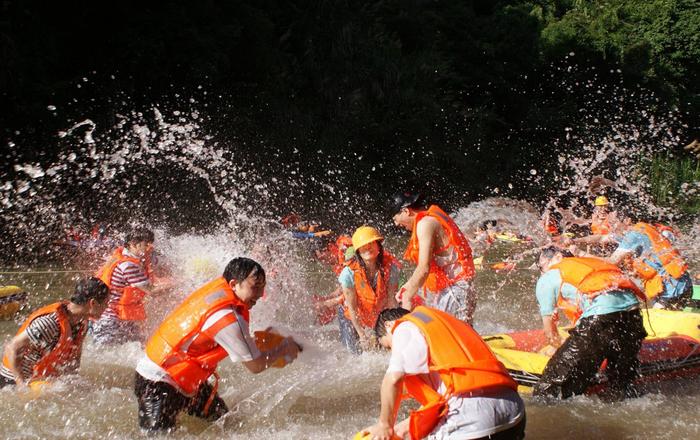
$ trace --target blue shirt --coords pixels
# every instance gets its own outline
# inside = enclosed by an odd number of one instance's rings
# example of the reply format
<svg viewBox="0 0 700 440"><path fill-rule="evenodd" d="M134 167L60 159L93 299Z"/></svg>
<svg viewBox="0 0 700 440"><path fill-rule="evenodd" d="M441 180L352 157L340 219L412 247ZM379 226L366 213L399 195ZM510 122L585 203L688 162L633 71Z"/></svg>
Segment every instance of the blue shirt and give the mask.
<svg viewBox="0 0 700 440"><path fill-rule="evenodd" d="M338 278L338 281L343 288L353 288L353 290L355 286L354 281L354 273L352 269L347 265L341 272ZM399 275L400 271L399 268L396 264L392 264L389 273L389 277L388 286L397 286L399 281ZM375 279L370 281L374 289L376 286L376 276Z"/></svg>
<svg viewBox="0 0 700 440"><path fill-rule="evenodd" d="M618 249L621 250L631 252L634 258L638 258L643 256L643 261L648 264L660 273L664 272L663 267L653 251L652 243L647 235L637 231L628 231L621 237L615 237L619 244ZM681 295L692 281L686 272L681 278L677 280L669 276L665 277L663 281L664 290L658 297L669 299L677 297Z"/></svg>
<svg viewBox="0 0 700 440"><path fill-rule="evenodd" d="M630 310L637 308L639 303L634 293L622 290L616 290L601 294L591 299L585 295L581 295L575 287L568 283L562 283L561 273L559 269L551 269L544 273L538 280L536 287L536 294L541 316L553 315L556 310L558 297L561 289L561 295L575 305L581 300L580 306L583 313L581 318Z"/></svg>

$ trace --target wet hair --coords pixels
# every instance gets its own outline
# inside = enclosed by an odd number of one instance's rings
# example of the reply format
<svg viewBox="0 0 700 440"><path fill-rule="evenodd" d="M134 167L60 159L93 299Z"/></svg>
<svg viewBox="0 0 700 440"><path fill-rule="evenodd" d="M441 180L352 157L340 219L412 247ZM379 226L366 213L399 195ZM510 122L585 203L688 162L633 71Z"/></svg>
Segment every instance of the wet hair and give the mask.
<svg viewBox="0 0 700 440"><path fill-rule="evenodd" d="M401 211L404 208L420 209L425 207L425 203L423 193L406 191L394 194L387 204L387 207L389 214L394 215Z"/></svg>
<svg viewBox="0 0 700 440"><path fill-rule="evenodd" d="M246 279L252 274L254 274L256 278L265 280L265 272L262 266L252 259L244 257L238 257L231 260L227 265L223 273L223 278L228 282L234 279L240 282Z"/></svg>
<svg viewBox="0 0 700 440"><path fill-rule="evenodd" d="M149 243L153 243L155 238L152 230L145 228L137 227L132 229L127 233L125 242L128 244L133 244L145 242Z"/></svg>
<svg viewBox="0 0 700 440"><path fill-rule="evenodd" d="M398 307L394 308L385 309L379 314L374 327L374 332L377 338L381 338L387 334L387 332L385 324L388 322L394 321L410 313L410 311L402 308Z"/></svg>
<svg viewBox="0 0 700 440"><path fill-rule="evenodd" d="M82 305L87 304L92 299L96 300L98 303L102 303L107 300L109 293L109 288L103 281L95 277L90 277L81 280L77 283L73 294L70 300L73 304Z"/></svg>
<svg viewBox="0 0 700 440"><path fill-rule="evenodd" d="M575 256L569 251L555 246L550 246L543 249L540 253L539 258L545 258L550 259L559 253L566 258Z"/></svg>
<svg viewBox="0 0 700 440"><path fill-rule="evenodd" d="M378 277L383 277L383 269L382 271L383 263L384 251L381 239L375 242L378 244L379 252L377 258L377 263ZM365 277L369 280L367 276L367 269L366 264L360 254L356 248L354 257L355 261L357 261L365 275Z"/></svg>

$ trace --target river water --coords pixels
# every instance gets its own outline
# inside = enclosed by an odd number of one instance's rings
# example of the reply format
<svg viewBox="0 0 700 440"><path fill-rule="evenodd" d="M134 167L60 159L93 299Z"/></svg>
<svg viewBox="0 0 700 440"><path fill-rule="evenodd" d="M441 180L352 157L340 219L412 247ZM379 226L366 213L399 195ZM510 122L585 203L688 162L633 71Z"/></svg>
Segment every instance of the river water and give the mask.
<svg viewBox="0 0 700 440"><path fill-rule="evenodd" d="M220 364L220 393L232 411L222 420L213 424L182 415L178 429L170 438L233 439L329 439L350 438L360 429L374 423L379 411L379 385L388 361L387 352L373 352L353 357L340 345L335 321L324 327L314 325L309 300L311 294L333 290L333 277L322 266L310 263L304 250L292 238L286 255L271 253L266 263L269 279L266 297L252 310L252 327L258 329L273 325L284 333L293 334L302 341L305 350L293 364L283 369L274 369L255 375L227 360ZM96 347L89 339L84 349L80 376L63 379L41 394L15 391L11 388L0 390L0 437L10 439L108 438L117 439L142 437L137 424L137 404L132 390L134 367L143 351L137 342L109 348ZM617 439L691 439L700 437L700 422L696 416L700 401L700 382L694 379L666 383L652 388L642 397L613 404L601 403L597 397L578 397L549 407L525 397L528 418L527 435L530 439L576 438ZM532 260L524 259L512 273L497 273L487 268L478 273L476 284L480 296L474 326L482 334L538 327L540 323L534 296L535 271L528 268ZM179 288L148 303L149 327L153 328L174 304L194 286L216 273L229 257L242 251L223 244L222 236L201 236L159 237L160 248L164 250L162 265L171 265ZM68 295L77 273L4 273L0 277L0 285L21 284L31 292L30 309ZM487 253L487 258L496 261L503 255L519 251L518 245L501 245ZM16 332L18 322L0 322L0 338L4 342ZM390 247L398 250L405 241L405 237L391 240Z"/></svg>
<svg viewBox="0 0 700 440"><path fill-rule="evenodd" d="M131 222L142 220L157 230L156 246L161 254L161 264L177 287L148 303L148 326L151 331L187 293L221 272L229 258L244 255L260 261L268 272L267 296L252 310L252 328L261 329L272 325L300 340L306 349L291 366L254 375L226 360L220 364L220 393L232 411L222 420L212 424L184 416L172 438L233 439L347 439L376 420L379 412L379 385L388 360L388 353L374 352L353 357L339 344L337 325L315 326L310 295L331 292L335 286L331 271L316 262L309 249L281 228L269 206L281 202L281 210L295 211L295 197L310 203L346 232L379 216L364 205L378 196L371 177L349 181L356 155L331 157L309 176L300 165L308 157L282 164L275 152L261 151L264 173L237 153L235 142L225 142L200 128L204 125L202 112L161 111L154 107L115 115L115 127L97 127L88 118L58 134L57 155L37 163L6 156L14 171L0 186L0 239L7 244L2 255L39 256L36 261L54 261L63 250L43 252L70 225L88 230L98 222L112 222L110 233L123 234ZM642 111L637 115L599 114L584 102L581 126L567 128L553 148L562 152L555 162L513 174L507 188L483 188L483 197L468 196L464 199L497 197L521 186L550 208L558 206L565 221L588 210L591 199L603 191L624 212L641 207L651 219L661 211L651 203L647 176L640 167L653 151L679 145L674 115L660 118ZM79 376L62 380L40 394L0 389L0 438L15 439L127 439L143 437L137 426L137 408L132 389L135 364L143 352L137 343L108 348L96 347L87 339ZM645 396L614 404L602 404L597 397L579 397L548 407L526 397L528 439L700 439L700 424L696 415L700 402L700 380L684 380L652 387ZM482 334L541 327L533 291L536 278L531 256L520 261L515 271L498 274L487 268L477 274L476 285L479 296L474 327ZM10 338L29 309L69 296L77 276L96 270L99 256L50 268L18 258L23 268L0 271L0 285L20 285L30 293L30 305L16 321L0 321L0 343ZM482 220L501 219L515 232L533 236L538 245L544 245L539 210L525 202L487 198L455 210L457 223L469 234ZM686 228L682 252L698 263L699 222ZM402 158L375 167L378 174L387 168L405 168L423 179L414 151ZM532 245L500 245L486 255L495 262ZM408 239L388 233L388 248L399 254ZM626 92L603 93L599 90L590 98L623 101L630 97ZM104 201L111 201L108 212L128 215L105 220ZM34 149L35 145L11 145L11 150ZM184 233L195 226L207 234ZM556 186L554 193L543 193L542 188ZM460 195L451 202L460 207Z"/></svg>

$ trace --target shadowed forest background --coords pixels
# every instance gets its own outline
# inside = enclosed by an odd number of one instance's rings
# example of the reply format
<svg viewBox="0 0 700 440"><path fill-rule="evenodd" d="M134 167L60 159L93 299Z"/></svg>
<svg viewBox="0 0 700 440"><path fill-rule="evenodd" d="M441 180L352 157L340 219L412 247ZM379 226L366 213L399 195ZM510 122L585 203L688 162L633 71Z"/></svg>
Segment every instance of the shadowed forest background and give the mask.
<svg viewBox="0 0 700 440"><path fill-rule="evenodd" d="M369 208L378 208L383 197L407 186L422 187L447 204L474 200L502 187L502 194L539 202L555 183L547 179L546 163L555 162L560 150L574 147L563 139L567 130L586 120L612 114L635 120L641 109L663 115L673 110L681 137L678 149L698 135L700 100L700 6L693 0L391 1L172 1L156 7L140 1L115 2L6 0L0 5L0 126L3 135L4 181L12 180L17 174L11 163L52 161L66 145L56 133L88 117L100 127L113 127L116 113L156 107L163 112L190 107L205 115L203 127L246 164L269 176L283 176L291 162L301 176L324 176L328 169L339 170L338 183L374 196L366 199ZM210 209L206 195L181 176L157 169L151 172L150 188L178 188L182 210ZM303 186L273 197L265 209L277 216L293 207L304 214L323 217L323 208ZM676 186L698 175L691 155L666 156L670 169L684 165L690 174L679 177ZM128 209L101 206L85 195L96 216L134 214ZM528 181L533 166L545 174L535 184Z"/></svg>

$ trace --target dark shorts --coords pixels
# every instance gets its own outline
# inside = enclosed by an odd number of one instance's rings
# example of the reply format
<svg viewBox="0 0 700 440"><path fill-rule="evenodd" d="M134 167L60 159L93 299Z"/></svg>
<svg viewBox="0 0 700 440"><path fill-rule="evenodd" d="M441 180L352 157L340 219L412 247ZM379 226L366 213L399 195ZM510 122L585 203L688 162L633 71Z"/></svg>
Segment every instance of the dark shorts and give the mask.
<svg viewBox="0 0 700 440"><path fill-rule="evenodd" d="M534 397L557 398L561 399L584 393L595 382L596 376L603 361L608 360L605 372L607 379L606 394L612 399L617 400L626 396L636 395L632 385L638 375L639 365L638 354L643 340L647 334L643 326L642 316L638 310L599 315L581 319L568 338L551 358L533 392Z"/></svg>
<svg viewBox="0 0 700 440"><path fill-rule="evenodd" d="M520 422L514 426L510 428L491 435L479 438L473 440L523 440L525 437L526 417L524 415Z"/></svg>
<svg viewBox="0 0 700 440"><path fill-rule="evenodd" d="M227 404L216 394L206 414L204 410L207 402L213 390L210 384L203 384L195 397L189 397L184 395L171 385L164 382L156 382L146 379L136 372L134 389L138 402L138 416L141 429L151 432L172 430L176 424L176 419L179 413L185 411L190 415L209 420L216 420L228 412Z"/></svg>
<svg viewBox="0 0 700 440"><path fill-rule="evenodd" d="M16 384L16 381L12 379L8 378L4 376L0 375L0 388L3 388L7 386L14 385Z"/></svg>

